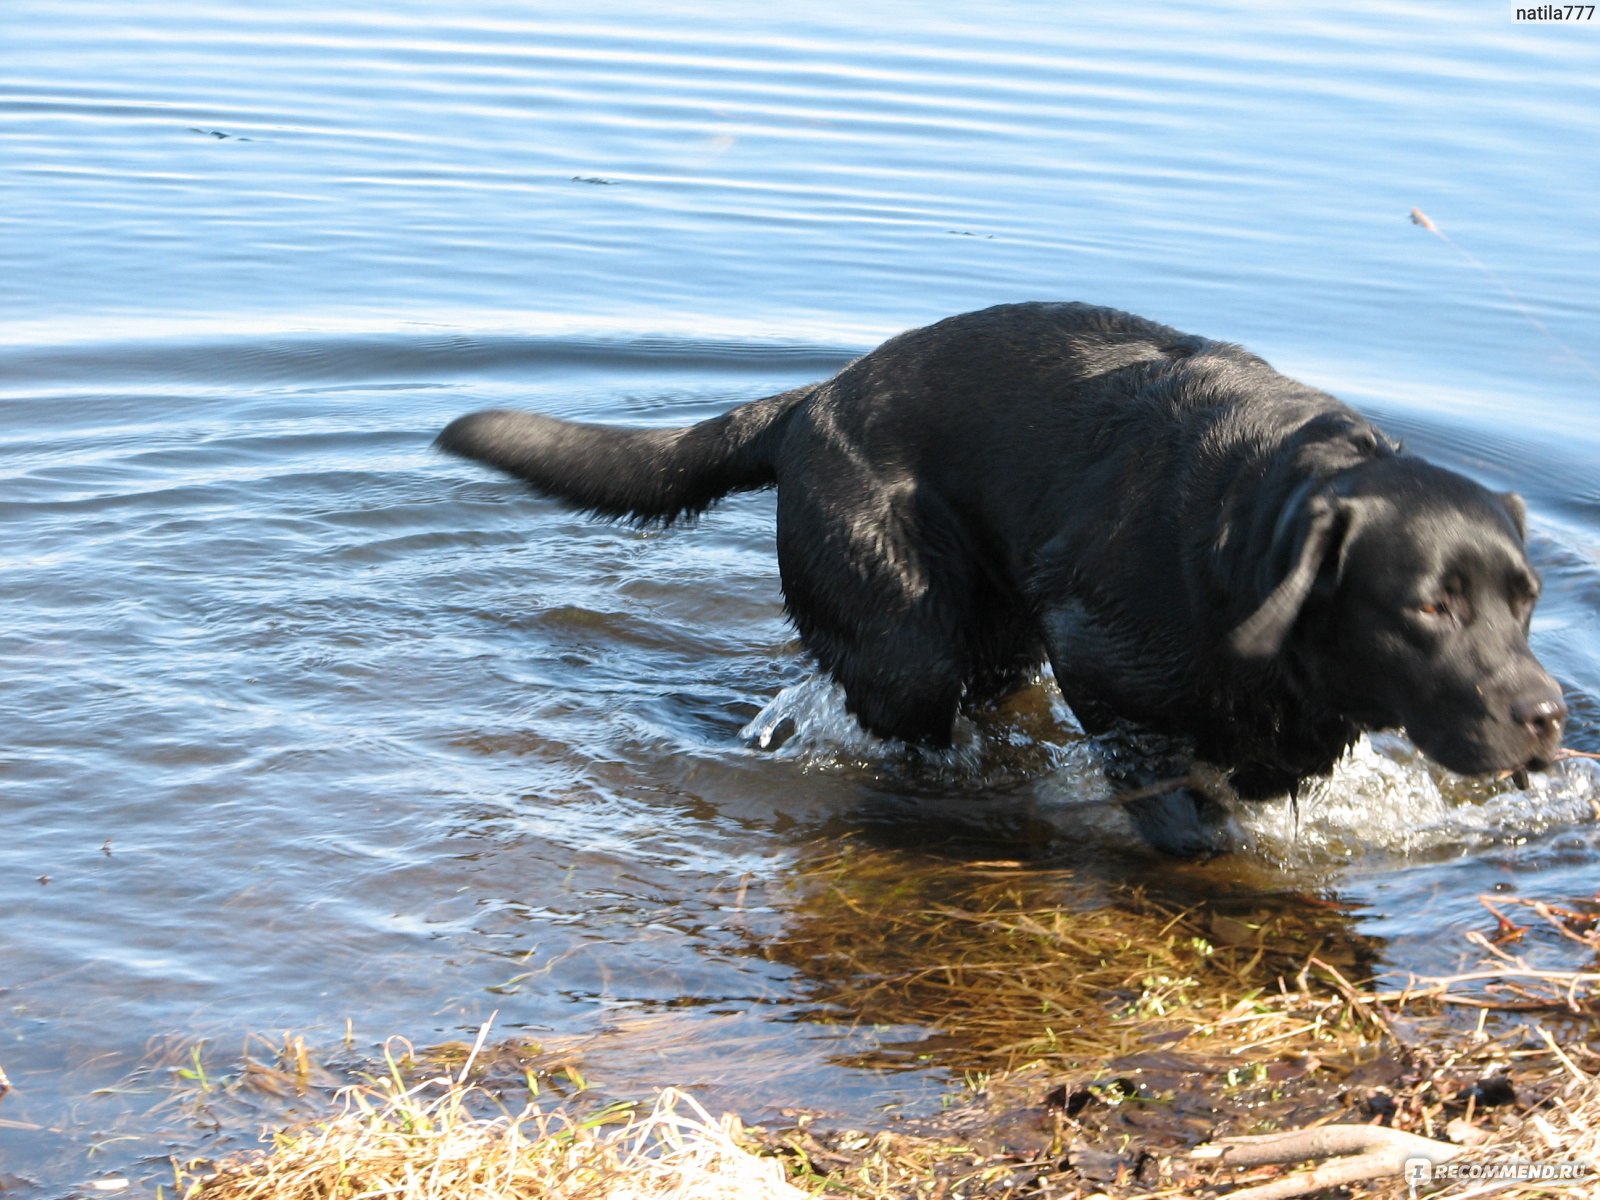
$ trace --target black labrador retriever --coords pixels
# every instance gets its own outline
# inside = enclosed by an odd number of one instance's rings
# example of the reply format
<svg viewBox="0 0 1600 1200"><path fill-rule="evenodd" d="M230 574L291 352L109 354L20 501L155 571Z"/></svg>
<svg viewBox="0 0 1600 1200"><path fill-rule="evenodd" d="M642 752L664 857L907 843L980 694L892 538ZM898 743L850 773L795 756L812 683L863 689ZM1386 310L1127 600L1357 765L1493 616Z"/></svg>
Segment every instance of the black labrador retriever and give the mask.
<svg viewBox="0 0 1600 1200"><path fill-rule="evenodd" d="M1182 739L1199 758L1225 768L1246 799L1292 792L1305 777L1325 774L1363 730L1403 725L1425 754L1455 772L1486 775L1546 765L1559 747L1567 711L1560 688L1531 654L1526 636L1540 583L1526 556L1523 502L1413 457L1336 399L1284 376L1250 353L1115 310L1075 302L1002 305L901 334L822 382L745 404L687 429L640 430L576 423L511 410L471 413L445 428L437 445L520 477L540 492L606 517L664 524L696 515L730 492L777 486L777 548L787 610L809 650L842 686L851 713L874 735L947 745L959 705L1004 695L1048 658L1066 701L1091 734L1124 721Z"/></svg>

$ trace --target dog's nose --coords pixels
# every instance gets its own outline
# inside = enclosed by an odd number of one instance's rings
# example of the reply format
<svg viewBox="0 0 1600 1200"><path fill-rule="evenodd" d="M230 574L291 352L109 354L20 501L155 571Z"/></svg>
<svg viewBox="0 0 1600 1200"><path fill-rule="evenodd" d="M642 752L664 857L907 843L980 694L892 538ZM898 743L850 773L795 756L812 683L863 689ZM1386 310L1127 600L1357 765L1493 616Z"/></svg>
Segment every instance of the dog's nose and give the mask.
<svg viewBox="0 0 1600 1200"><path fill-rule="evenodd" d="M1568 713L1568 707L1559 694L1553 696L1547 695L1526 695L1513 700L1512 715L1514 720L1529 730L1540 745L1550 745L1552 749L1559 743Z"/></svg>

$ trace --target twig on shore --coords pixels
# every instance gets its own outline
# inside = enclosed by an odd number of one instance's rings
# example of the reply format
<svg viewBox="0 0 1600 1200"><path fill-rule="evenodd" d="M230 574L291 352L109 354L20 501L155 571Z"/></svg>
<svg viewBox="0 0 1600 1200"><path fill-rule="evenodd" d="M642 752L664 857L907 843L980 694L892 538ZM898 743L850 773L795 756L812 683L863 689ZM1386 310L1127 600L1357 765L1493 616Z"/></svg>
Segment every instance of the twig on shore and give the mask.
<svg viewBox="0 0 1600 1200"><path fill-rule="evenodd" d="M1462 1155L1463 1148L1388 1127L1341 1124L1314 1127L1264 1135L1225 1138L1199 1146L1191 1154L1192 1158L1217 1160L1226 1165L1243 1166L1300 1164L1316 1159L1338 1156L1336 1160L1316 1167L1311 1170L1229 1193L1229 1200L1284 1200L1317 1191L1402 1174L1409 1160L1424 1159L1435 1166Z"/></svg>

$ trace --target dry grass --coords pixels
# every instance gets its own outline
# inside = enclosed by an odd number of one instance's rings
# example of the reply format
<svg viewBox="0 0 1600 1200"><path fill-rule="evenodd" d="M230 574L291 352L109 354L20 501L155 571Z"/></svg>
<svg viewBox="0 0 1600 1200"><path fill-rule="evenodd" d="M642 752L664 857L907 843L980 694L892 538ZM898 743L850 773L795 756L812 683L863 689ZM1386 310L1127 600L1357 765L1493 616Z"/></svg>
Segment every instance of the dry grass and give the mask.
<svg viewBox="0 0 1600 1200"><path fill-rule="evenodd" d="M511 1042L458 1044L391 1059L387 1076L344 1091L336 1114L275 1134L271 1149L179 1171L180 1190L191 1200L468 1200L479 1197L627 1200L848 1196L869 1200L1077 1200L1221 1196L1255 1186L1258 1197L1291 1195L1317 1177L1309 1163L1241 1169L1191 1157L1195 1146L1218 1137L1333 1125L1376 1125L1462 1146L1456 1177L1422 1193L1446 1200L1600 1197L1600 972L1544 969L1513 953L1524 944L1600 950L1600 904L1545 905L1499 897L1487 902L1487 932L1468 935L1483 964L1460 974L1378 991L1367 980L1377 959L1343 913L1311 898L1279 897L1181 911L1134 892L1109 898L1067 875L1006 864L907 864L905 855L853 852L827 857L797 879L786 936L759 948L802 972L816 1019L928 1032L870 1055L871 1065L938 1064L966 1075L972 1094L939 1117L850 1130L803 1118L787 1129L744 1129L733 1116L714 1119L689 1097L669 1089L647 1106L585 1110L576 1054ZM1474 1164L1588 1162L1596 1172L1584 1181L1484 1180ZM1410 1189L1391 1176L1355 1184L1338 1194L1363 1200L1400 1200ZM513 1110L501 1097L552 1092L538 1083L570 1077L578 1090ZM314 1073L302 1046L286 1045L278 1067L302 1082Z"/></svg>
<svg viewBox="0 0 1600 1200"><path fill-rule="evenodd" d="M177 1183L185 1200L335 1200L339 1198L394 1197L409 1200L777 1200L798 1200L806 1194L787 1183L780 1163L747 1150L737 1118L713 1119L692 1097L669 1089L661 1093L648 1113L613 1107L585 1120L530 1105L515 1113L483 1114L482 1108L495 1102L487 1093L448 1076L409 1087L392 1081L346 1089L341 1112L304 1128L276 1133L271 1152L239 1154L219 1163L179 1167Z"/></svg>

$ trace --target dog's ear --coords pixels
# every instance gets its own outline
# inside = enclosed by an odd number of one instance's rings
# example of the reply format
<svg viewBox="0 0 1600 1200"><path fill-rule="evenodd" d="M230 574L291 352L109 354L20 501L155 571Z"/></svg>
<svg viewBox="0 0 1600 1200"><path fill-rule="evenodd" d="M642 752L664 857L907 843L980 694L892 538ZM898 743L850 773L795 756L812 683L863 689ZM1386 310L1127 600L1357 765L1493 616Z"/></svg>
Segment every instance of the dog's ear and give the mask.
<svg viewBox="0 0 1600 1200"><path fill-rule="evenodd" d="M1499 493L1499 497L1514 522L1520 539L1525 542L1527 537L1526 506L1521 496L1514 492Z"/></svg>
<svg viewBox="0 0 1600 1200"><path fill-rule="evenodd" d="M1265 659L1277 653L1294 625L1324 565L1337 552L1347 533L1352 511L1349 501L1324 493L1315 493L1292 505L1279 521L1268 556L1274 574L1268 577L1262 588L1266 593L1256 610L1232 631L1228 639L1233 652L1246 659Z"/></svg>

